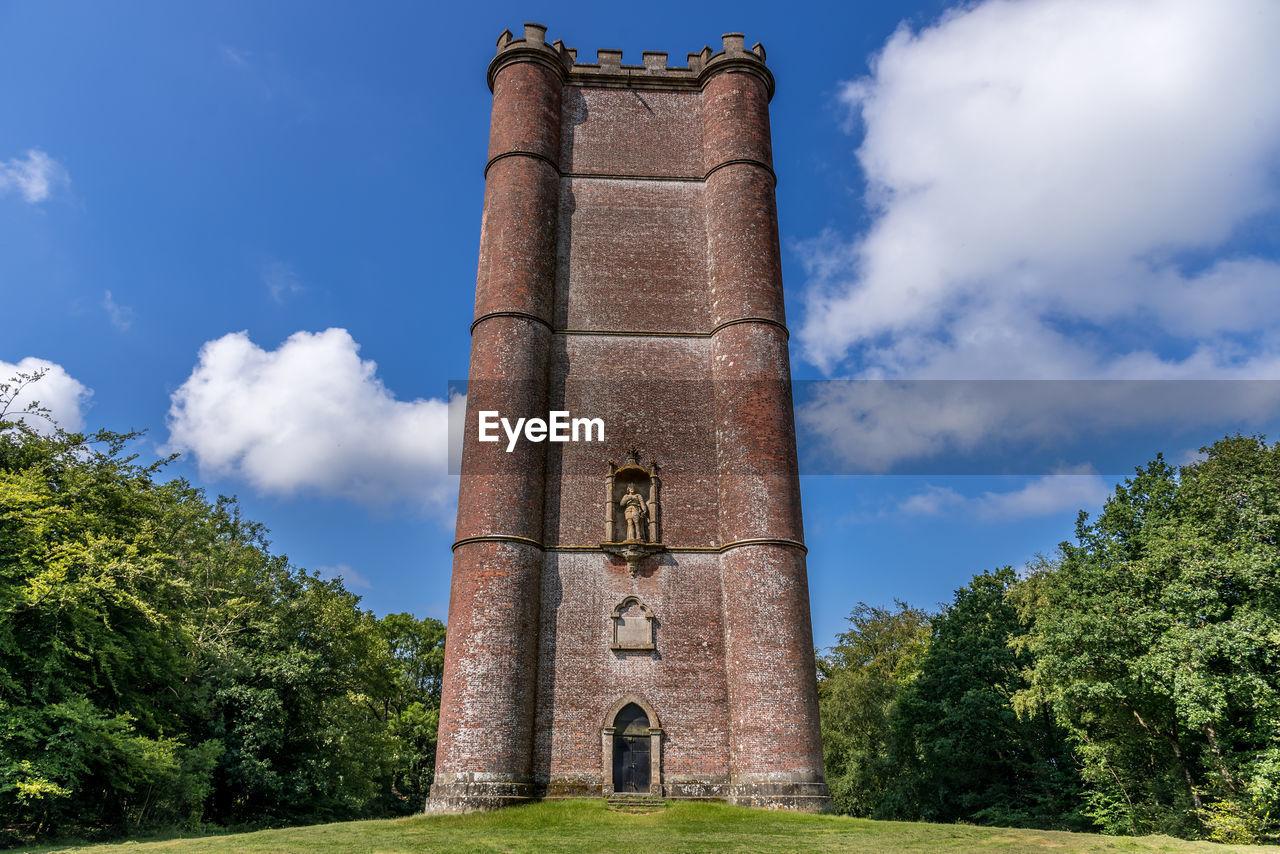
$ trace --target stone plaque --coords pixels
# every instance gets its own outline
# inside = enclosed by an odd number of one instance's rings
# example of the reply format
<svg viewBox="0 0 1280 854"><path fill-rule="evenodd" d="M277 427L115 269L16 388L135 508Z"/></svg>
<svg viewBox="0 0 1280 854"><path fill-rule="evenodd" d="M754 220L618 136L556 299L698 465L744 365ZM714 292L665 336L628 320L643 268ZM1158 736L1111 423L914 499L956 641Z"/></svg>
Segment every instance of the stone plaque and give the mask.
<svg viewBox="0 0 1280 854"><path fill-rule="evenodd" d="M636 597L626 597L613 611L612 616L613 628L611 649L647 651L655 649L652 615L647 606Z"/></svg>

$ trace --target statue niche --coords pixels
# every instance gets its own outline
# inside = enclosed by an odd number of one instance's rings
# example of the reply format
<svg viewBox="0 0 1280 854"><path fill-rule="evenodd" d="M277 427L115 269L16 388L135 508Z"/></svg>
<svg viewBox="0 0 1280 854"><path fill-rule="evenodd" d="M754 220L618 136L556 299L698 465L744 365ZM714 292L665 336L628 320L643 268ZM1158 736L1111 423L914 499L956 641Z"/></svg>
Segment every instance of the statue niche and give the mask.
<svg viewBox="0 0 1280 854"><path fill-rule="evenodd" d="M632 450L627 463L618 468L611 460L606 481L605 534L601 547L607 552L621 556L626 560L628 569L633 576L637 574L640 560L645 556L663 551L665 547L661 544L660 487L657 462L651 461L647 468L639 464L637 451Z"/></svg>

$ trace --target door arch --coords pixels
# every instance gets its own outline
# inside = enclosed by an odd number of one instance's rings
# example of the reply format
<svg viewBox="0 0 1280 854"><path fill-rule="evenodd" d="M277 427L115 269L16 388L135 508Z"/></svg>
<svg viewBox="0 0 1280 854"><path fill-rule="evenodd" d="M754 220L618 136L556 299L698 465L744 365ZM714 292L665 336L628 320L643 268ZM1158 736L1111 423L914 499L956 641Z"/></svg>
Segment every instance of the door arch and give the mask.
<svg viewBox="0 0 1280 854"><path fill-rule="evenodd" d="M606 795L617 793L662 794L661 776L661 728L656 714L645 699L630 693L614 704L606 714L602 734L604 791Z"/></svg>
<svg viewBox="0 0 1280 854"><path fill-rule="evenodd" d="M614 793L648 793L650 789L651 766L649 720L643 709L632 702L621 709L615 717L613 742L612 771Z"/></svg>

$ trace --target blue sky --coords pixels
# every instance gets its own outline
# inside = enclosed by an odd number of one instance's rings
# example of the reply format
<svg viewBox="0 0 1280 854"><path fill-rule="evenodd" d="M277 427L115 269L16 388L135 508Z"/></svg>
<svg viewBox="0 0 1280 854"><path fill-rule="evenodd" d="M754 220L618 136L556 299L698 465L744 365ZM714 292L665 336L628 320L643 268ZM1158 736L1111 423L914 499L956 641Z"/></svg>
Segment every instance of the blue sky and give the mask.
<svg viewBox="0 0 1280 854"><path fill-rule="evenodd" d="M979 570L1024 562L1069 537L1077 509L1098 509L1117 468L1084 452L1041 455L1018 476L951 475L965 455L1108 445L1120 433L1132 466L1161 451L1179 463L1228 429L1265 430L1277 420L1275 385L1224 382L1280 379L1280 53L1280 7L1268 0L992 0L977 3L635 4L5 3L0 14L0 368L52 366L38 394L68 427L148 430L141 453L184 452L170 472L241 500L297 565L343 576L370 608L445 618L456 482L444 472L447 382L466 377L490 102L484 74L499 32L534 19L588 60L597 48L623 48L626 64L655 49L680 58L732 30L764 43L779 86L771 108L795 377L887 381L870 396L830 383L800 415L807 449L831 464L808 471L908 471L899 475L805 475L803 482L816 643L826 647L857 600L935 605ZM896 380L1078 381L1071 394L917 395ZM1116 380L1161 381L1150 401Z"/></svg>

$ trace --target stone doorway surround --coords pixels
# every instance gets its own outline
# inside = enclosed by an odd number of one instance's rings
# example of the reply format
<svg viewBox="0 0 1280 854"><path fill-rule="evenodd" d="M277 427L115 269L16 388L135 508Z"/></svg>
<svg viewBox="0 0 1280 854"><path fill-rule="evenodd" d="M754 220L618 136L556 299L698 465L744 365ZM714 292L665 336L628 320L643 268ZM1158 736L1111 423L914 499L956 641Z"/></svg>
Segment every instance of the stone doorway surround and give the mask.
<svg viewBox="0 0 1280 854"><path fill-rule="evenodd" d="M628 693L616 701L606 712L601 729L602 761L601 765L603 781L602 792L606 798L615 795L613 780L613 755L616 717L625 706L634 704L643 710L649 720L650 752L650 778L649 795L663 797L663 789L661 773L662 765L662 739L663 731L657 713L646 699L635 693Z"/></svg>

